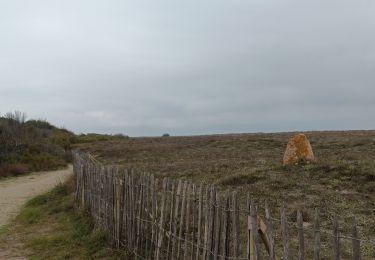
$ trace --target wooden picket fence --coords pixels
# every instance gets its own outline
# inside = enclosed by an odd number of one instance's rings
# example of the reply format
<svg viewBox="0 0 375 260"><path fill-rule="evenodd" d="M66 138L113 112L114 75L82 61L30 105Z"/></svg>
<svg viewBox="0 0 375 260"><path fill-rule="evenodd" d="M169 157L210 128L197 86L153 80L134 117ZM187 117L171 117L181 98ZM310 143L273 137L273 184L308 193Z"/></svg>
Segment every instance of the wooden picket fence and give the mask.
<svg viewBox="0 0 375 260"><path fill-rule="evenodd" d="M73 155L74 159L74 170L76 181L76 201L79 206L88 210L94 219L98 228L107 232L114 245L131 253L135 259L239 259L301 259L375 259L361 257L361 241L358 236L357 225L353 223L350 236L342 236L339 231L338 221L336 217L328 236L323 236L319 221L319 210L316 209L309 241L306 241L307 235L302 212L298 210L296 223L287 222L286 208L280 208L280 218L271 218L269 207L264 204L264 215L248 195L246 208L241 208L237 192L219 192L214 186L201 184L197 185L185 180L157 179L151 174L140 172L133 169L127 170L112 166L104 166L88 154L75 151ZM344 238L350 241L350 256L342 254L341 242ZM327 244L330 252L324 254L321 249L322 242ZM292 243L296 245L297 250L291 250ZM296 228L296 232L291 232L293 224ZM328 241L322 241L322 237L327 238Z"/></svg>

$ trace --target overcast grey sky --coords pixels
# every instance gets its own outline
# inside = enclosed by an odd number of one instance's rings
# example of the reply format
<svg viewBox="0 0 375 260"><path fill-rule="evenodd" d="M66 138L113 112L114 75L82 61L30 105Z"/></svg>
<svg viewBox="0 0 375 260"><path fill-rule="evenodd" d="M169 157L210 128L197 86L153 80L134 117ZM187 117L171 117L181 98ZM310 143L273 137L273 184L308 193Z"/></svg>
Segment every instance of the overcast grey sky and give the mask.
<svg viewBox="0 0 375 260"><path fill-rule="evenodd" d="M30 117L46 119L59 126L64 126L76 132L89 132L124 133L132 135L159 135L166 132L176 135L186 134L331 129L375 129L375 0L369 0L135 0L73 0L0 0L0 113L16 110L25 111Z"/></svg>

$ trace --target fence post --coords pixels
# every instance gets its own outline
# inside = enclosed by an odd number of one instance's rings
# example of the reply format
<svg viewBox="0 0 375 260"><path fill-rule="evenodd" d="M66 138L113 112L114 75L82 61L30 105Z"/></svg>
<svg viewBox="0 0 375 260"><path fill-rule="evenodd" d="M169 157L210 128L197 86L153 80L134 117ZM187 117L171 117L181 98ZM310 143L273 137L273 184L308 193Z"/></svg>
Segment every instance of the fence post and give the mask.
<svg viewBox="0 0 375 260"><path fill-rule="evenodd" d="M188 256L188 239L190 228L190 206L191 200L189 195L191 194L192 186L189 182L187 189L187 196L186 201L187 199L186 208L186 221L184 243L184 260L186 260Z"/></svg>
<svg viewBox="0 0 375 260"><path fill-rule="evenodd" d="M239 214L238 201L237 192L234 191L232 194L232 220L233 240L233 255L234 259L238 259L239 255L240 248L239 247Z"/></svg>
<svg viewBox="0 0 375 260"><path fill-rule="evenodd" d="M275 254L273 232L273 228L271 219L270 214L269 206L267 200L265 203L265 213L267 229L267 234L269 245L269 260L275 260Z"/></svg>
<svg viewBox="0 0 375 260"><path fill-rule="evenodd" d="M121 189L120 182L120 181L117 177L115 180L116 190L116 198L115 196L116 204L116 242L118 249L120 246L120 209L120 187Z"/></svg>
<svg viewBox="0 0 375 260"><path fill-rule="evenodd" d="M286 219L285 208L286 207L282 206L281 213L281 229L283 244L283 259L285 260L289 260L289 251L288 232L287 221Z"/></svg>
<svg viewBox="0 0 375 260"><path fill-rule="evenodd" d="M320 258L320 231L319 214L319 210L317 207L315 210L314 225L313 230L314 228L314 260L319 260Z"/></svg>
<svg viewBox="0 0 375 260"><path fill-rule="evenodd" d="M171 260L176 259L175 256L176 248L177 232L178 232L177 227L178 223L177 222L179 215L178 216L179 211L179 207L181 199L181 198L182 181L180 180L179 180L177 188L175 203L175 209L173 223L173 236L172 245Z"/></svg>
<svg viewBox="0 0 375 260"><path fill-rule="evenodd" d="M161 202L160 215L159 228L159 232L157 242L157 248L156 255L155 259L158 260L160 259L160 251L161 249L164 236L164 229L163 224L164 226L165 205L166 201L167 183L167 179L165 177L163 181L163 186Z"/></svg>
<svg viewBox="0 0 375 260"><path fill-rule="evenodd" d="M351 230L352 236L352 259L355 260L361 260L360 243L360 241L358 237L358 233L355 219L353 219L353 222Z"/></svg>
<svg viewBox="0 0 375 260"><path fill-rule="evenodd" d="M339 231L339 227L338 223L337 216L335 216L333 222L333 248L333 260L340 260L340 242Z"/></svg>
<svg viewBox="0 0 375 260"><path fill-rule="evenodd" d="M174 219L174 212L175 194L175 181L172 181L171 194L170 198L170 202L169 225L168 237L167 252L166 259L168 259L170 258L170 254L171 242L174 237L172 237L173 229L172 230Z"/></svg>
<svg viewBox="0 0 375 260"><path fill-rule="evenodd" d="M229 256L229 226L230 206L230 196L228 191L226 191L224 198L224 208L222 214L222 240L222 254L224 258L224 259L228 259L227 256Z"/></svg>
<svg viewBox="0 0 375 260"><path fill-rule="evenodd" d="M219 194L217 191L215 195L216 195L215 214L215 221L214 244L214 260L217 260L218 258L219 252L220 238L221 220L221 216L220 199Z"/></svg>
<svg viewBox="0 0 375 260"><path fill-rule="evenodd" d="M199 260L199 258L201 250L201 242L202 224L203 205L203 186L201 183L199 190L199 195L198 214L198 221L197 226L198 224L197 235L197 248L195 260Z"/></svg>
<svg viewBox="0 0 375 260"><path fill-rule="evenodd" d="M260 253L259 238L258 234L257 215L257 211L253 201L250 201L250 215L248 219L250 228L250 237L252 242L250 246L250 259L253 260L259 260L260 258Z"/></svg>
<svg viewBox="0 0 375 260"><path fill-rule="evenodd" d="M177 258L175 259L179 259L180 255L181 247L181 241L183 229L184 223L184 217L186 205L186 194L187 186L188 184L186 180L184 183L182 197L181 211L180 220L180 226L178 238L177 247Z"/></svg>
<svg viewBox="0 0 375 260"><path fill-rule="evenodd" d="M212 259L213 255L213 249L212 251L213 246L213 242L214 222L214 206L216 197L215 196L215 189L212 187L211 186L210 193L210 198L208 206L208 233L207 252L206 259Z"/></svg>
<svg viewBox="0 0 375 260"><path fill-rule="evenodd" d="M81 190L81 208L84 209L85 209L85 182L84 178L85 174L85 170L83 169L85 169L83 165L81 165L81 185L82 183Z"/></svg>
<svg viewBox="0 0 375 260"><path fill-rule="evenodd" d="M305 258L305 249L304 240L303 223L303 216L301 210L298 210L297 213L297 218L298 234L299 248L298 255L298 259L300 260L304 260Z"/></svg>
<svg viewBox="0 0 375 260"><path fill-rule="evenodd" d="M194 260L195 254L195 249L196 243L195 245L196 236L195 230L196 232L196 221L197 210L196 206L197 192L196 186L197 185L193 184L192 189L193 198L192 199L192 207L191 205L192 213L192 235L191 233L192 240L191 251L191 255L190 259L193 260Z"/></svg>

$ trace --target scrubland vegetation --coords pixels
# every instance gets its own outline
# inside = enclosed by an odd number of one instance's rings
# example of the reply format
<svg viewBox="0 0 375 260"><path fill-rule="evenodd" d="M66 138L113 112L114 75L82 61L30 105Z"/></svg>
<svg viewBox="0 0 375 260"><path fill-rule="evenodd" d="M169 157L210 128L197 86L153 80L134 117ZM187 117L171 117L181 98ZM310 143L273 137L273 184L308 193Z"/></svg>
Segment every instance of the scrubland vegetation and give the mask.
<svg viewBox="0 0 375 260"><path fill-rule="evenodd" d="M30 259L126 259L125 252L117 252L111 249L109 243L105 234L96 230L93 221L84 211L76 210L74 206L74 188L73 181L68 182L57 186L52 191L38 196L28 201L15 220L11 225L0 228L0 243L6 243L10 240L17 243L22 243L27 251Z"/></svg>
<svg viewBox="0 0 375 260"><path fill-rule="evenodd" d="M132 138L128 140L99 142L79 145L80 149L91 153L101 162L118 165L122 167L132 167L152 173L159 177L182 178L193 180L197 184L201 183L214 184L223 191L227 189L237 190L242 200L242 207L245 207L245 200L248 193L261 205L268 199L273 216L278 216L281 205L285 204L288 210L288 221L296 221L296 209L302 209L304 213L304 219L308 225L312 221L315 207L320 208L322 226L330 229L332 225L332 220L335 215L339 216L342 234L349 234L353 216L357 221L362 239L375 240L375 131L343 131L341 132L309 132L305 133L310 140L317 159L316 163L287 166L282 165L283 153L289 138L293 133L263 134L242 134L157 138ZM369 244L363 244L364 252L368 254L373 254L373 246Z"/></svg>
<svg viewBox="0 0 375 260"><path fill-rule="evenodd" d="M67 129L57 127L44 120L27 120L26 114L21 112L17 112L0 115L0 177L14 176L24 174L33 171L53 170L66 166L71 159L70 151L75 144L102 141L126 139L127 137L123 135L111 135L89 134L83 134L77 135Z"/></svg>

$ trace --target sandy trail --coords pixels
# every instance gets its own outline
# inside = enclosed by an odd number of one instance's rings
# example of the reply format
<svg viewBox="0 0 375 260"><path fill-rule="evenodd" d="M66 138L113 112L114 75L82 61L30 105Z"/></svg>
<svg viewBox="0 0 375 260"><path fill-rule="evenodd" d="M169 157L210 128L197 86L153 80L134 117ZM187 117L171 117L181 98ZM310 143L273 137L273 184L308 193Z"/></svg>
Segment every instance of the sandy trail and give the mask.
<svg viewBox="0 0 375 260"><path fill-rule="evenodd" d="M69 168L63 170L34 173L25 176L14 178L7 179L2 181L0 179L0 227L9 223L11 219L15 217L19 211L20 207L28 200L37 195L45 192L51 189L60 182L64 182L68 177L72 175L72 168L70 165Z"/></svg>

